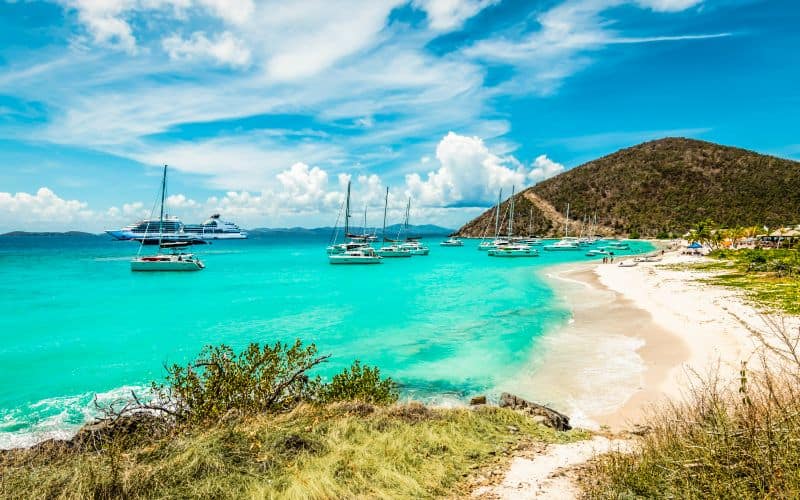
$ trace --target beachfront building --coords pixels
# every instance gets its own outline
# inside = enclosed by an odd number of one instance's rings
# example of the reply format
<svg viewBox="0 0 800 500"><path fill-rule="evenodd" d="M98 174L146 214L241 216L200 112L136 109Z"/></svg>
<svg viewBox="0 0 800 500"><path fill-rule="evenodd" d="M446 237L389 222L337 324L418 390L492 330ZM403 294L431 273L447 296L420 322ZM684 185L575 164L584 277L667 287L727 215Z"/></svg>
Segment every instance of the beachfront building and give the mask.
<svg viewBox="0 0 800 500"><path fill-rule="evenodd" d="M800 242L800 229L796 228L787 227L778 229L768 234L758 236L761 246L768 247L790 247Z"/></svg>

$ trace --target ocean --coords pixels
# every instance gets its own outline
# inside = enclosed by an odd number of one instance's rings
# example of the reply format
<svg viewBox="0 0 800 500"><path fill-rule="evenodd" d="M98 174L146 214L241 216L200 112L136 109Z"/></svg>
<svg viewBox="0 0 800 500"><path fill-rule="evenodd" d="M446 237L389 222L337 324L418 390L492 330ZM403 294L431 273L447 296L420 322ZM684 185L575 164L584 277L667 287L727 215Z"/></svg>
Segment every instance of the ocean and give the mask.
<svg viewBox="0 0 800 500"><path fill-rule="evenodd" d="M477 240L465 240L465 247L439 247L440 238L425 238L431 255L387 260L377 266L331 266L325 253L326 238L288 233L195 247L207 268L197 273L131 273L129 261L139 248L137 243L113 241L104 237L56 236L0 237L0 448L27 446L51 437L67 438L95 415L93 402L126 397L132 389L139 391L164 378L164 365L191 361L204 345L225 343L239 350L251 342L271 343L299 338L333 357L317 372L326 377L357 360L376 366L401 384L403 397L441 404L463 404L472 394L496 394L521 371L529 371L531 358L542 346L542 339L570 321L570 311L541 277L541 269L559 263L590 260L581 252L544 252L537 258L500 259L477 250ZM625 254L652 251L652 244L635 240Z"/></svg>

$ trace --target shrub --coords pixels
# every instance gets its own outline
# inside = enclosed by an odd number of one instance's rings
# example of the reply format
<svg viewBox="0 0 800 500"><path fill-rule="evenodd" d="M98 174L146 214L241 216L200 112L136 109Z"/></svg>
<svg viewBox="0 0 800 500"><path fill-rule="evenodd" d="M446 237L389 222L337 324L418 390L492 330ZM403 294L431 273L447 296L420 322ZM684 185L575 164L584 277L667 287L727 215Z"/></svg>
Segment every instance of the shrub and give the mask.
<svg viewBox="0 0 800 500"><path fill-rule="evenodd" d="M341 373L335 375L328 384L321 385L317 395L317 400L322 403L327 403L337 401L358 401L376 404L391 404L398 400L397 386L391 378L381 379L379 368L375 367L362 366L357 359L349 369L345 368Z"/></svg>
<svg viewBox="0 0 800 500"><path fill-rule="evenodd" d="M168 367L166 381L162 384L152 383L152 400L143 404L134 394L134 402L126 402L122 410L109 409L105 411L112 418L145 410L161 412L179 423L193 423L214 422L231 413L241 415L286 412L303 403L325 403L356 400L376 404L390 404L398 400L396 385L390 378L381 379L379 369L362 365L357 361L349 368L334 376L330 383L323 383L319 376L310 379L308 371L329 360L330 355L319 355L315 344L304 346L299 339L293 344L276 343L272 346L253 343L238 354L228 345L206 346L196 360L184 366L176 364Z"/></svg>

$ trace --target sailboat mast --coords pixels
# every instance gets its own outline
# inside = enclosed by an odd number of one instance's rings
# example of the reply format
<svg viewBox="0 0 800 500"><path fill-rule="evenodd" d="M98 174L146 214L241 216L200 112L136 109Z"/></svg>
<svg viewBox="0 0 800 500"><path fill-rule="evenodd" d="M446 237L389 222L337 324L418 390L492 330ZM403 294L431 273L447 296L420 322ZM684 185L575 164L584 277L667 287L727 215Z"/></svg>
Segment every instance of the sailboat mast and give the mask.
<svg viewBox="0 0 800 500"><path fill-rule="evenodd" d="M166 184L167 166L165 163L162 177L161 196L160 214L159 223L159 246L162 244L163 232L164 206L165 200Z"/></svg>
<svg viewBox="0 0 800 500"><path fill-rule="evenodd" d="M529 225L528 236L532 236L532 231L533 211L533 207L530 208L529 217Z"/></svg>
<svg viewBox="0 0 800 500"><path fill-rule="evenodd" d="M512 185L512 194L510 200L510 212L509 219L508 234L509 240L513 235L513 231L514 209L514 200L515 186Z"/></svg>
<svg viewBox="0 0 800 500"><path fill-rule="evenodd" d="M502 187L499 192L498 198L498 202L496 207L495 228L495 239L497 239L499 235L499 224L500 208L502 196Z"/></svg>
<svg viewBox="0 0 800 500"><path fill-rule="evenodd" d="M345 239L348 238L349 232L350 207L350 200L351 184L348 180L347 188L345 210L344 235Z"/></svg>
<svg viewBox="0 0 800 500"><path fill-rule="evenodd" d="M362 233L365 237L367 234L367 205L365 202L364 215L363 226L362 231Z"/></svg>
<svg viewBox="0 0 800 500"><path fill-rule="evenodd" d="M383 225L382 234L382 238L385 243L386 240L385 236L386 226L387 212L388 204L388 200L389 188L387 185L386 189L385 202L384 210Z"/></svg>
<svg viewBox="0 0 800 500"><path fill-rule="evenodd" d="M567 207L566 213L565 228L565 238L568 237L568 232L569 218L570 206L568 202Z"/></svg>

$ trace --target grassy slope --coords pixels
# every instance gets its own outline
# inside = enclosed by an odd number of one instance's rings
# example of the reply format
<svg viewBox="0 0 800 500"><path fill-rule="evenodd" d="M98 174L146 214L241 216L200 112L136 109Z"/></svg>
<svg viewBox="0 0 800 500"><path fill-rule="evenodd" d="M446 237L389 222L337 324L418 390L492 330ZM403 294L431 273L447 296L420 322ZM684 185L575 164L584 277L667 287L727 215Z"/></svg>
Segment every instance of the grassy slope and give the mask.
<svg viewBox="0 0 800 500"><path fill-rule="evenodd" d="M342 498L367 497L418 498L452 495L475 468L495 461L513 448L530 441L561 442L585 438L582 432L558 433L512 411L497 408L436 410L414 405L383 408L350 404L318 409L302 407L287 415L251 418L156 441L145 438L137 445L123 449L108 448L101 453L15 451L0 457L0 497L55 497L72 498L129 496L141 498L186 497L223 498Z"/></svg>
<svg viewBox="0 0 800 500"><path fill-rule="evenodd" d="M771 311L792 314L800 314L800 252L796 250L739 250L735 251L720 251L712 253L714 261L695 264L691 268L704 270L715 271L711 276L704 280L709 283L743 290L754 303Z"/></svg>

